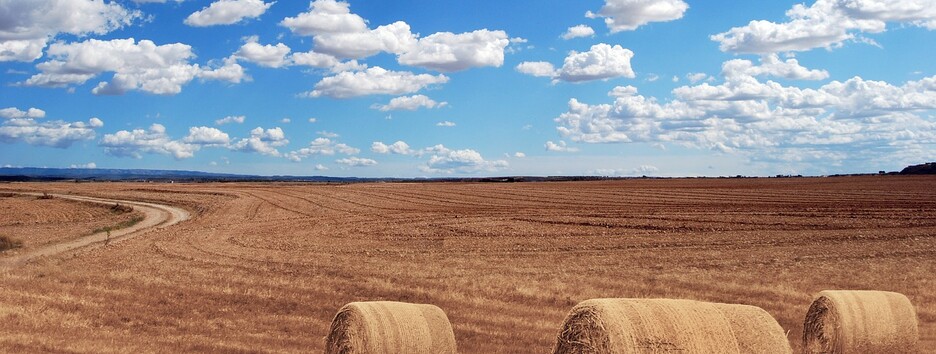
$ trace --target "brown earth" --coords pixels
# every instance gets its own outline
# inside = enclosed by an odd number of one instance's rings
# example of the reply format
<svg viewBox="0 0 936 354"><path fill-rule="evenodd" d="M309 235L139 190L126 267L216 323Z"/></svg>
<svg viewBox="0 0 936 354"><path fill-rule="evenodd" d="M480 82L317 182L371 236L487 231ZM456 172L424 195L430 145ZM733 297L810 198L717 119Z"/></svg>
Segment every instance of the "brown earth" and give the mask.
<svg viewBox="0 0 936 354"><path fill-rule="evenodd" d="M921 348L936 347L936 187L936 176L889 177L638 180L598 182L495 184L411 183L334 185L314 184L0 184L0 191L47 191L178 205L192 212L191 220L112 245L45 259L0 272L0 352L66 351L93 352L161 351L280 352L322 351L333 314L348 302L381 300L434 304L445 310L453 325L460 353L544 353L550 351L564 316L577 302L592 298L678 298L759 306L774 316L787 332L795 352L800 351L804 316L815 294L824 289L876 289L903 293L914 303L920 319Z"/></svg>
<svg viewBox="0 0 936 354"><path fill-rule="evenodd" d="M129 222L143 215L123 207L117 207L113 204L84 202L61 198L42 199L38 195L0 194L0 236L5 236L22 241L22 247L0 254L0 256L26 252L32 249L46 245L74 239L88 234L94 230L110 227Z"/></svg>

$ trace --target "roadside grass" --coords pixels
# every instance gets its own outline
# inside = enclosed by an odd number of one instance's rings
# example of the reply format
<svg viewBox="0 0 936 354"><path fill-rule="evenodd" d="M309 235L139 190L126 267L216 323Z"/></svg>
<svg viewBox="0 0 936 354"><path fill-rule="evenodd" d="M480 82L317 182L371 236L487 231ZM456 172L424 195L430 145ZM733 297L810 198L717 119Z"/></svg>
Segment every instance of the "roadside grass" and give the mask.
<svg viewBox="0 0 936 354"><path fill-rule="evenodd" d="M140 222L145 219L142 215L138 215L129 220L124 221L114 225L98 228L90 233L95 234L103 232L110 232L122 229L132 227Z"/></svg>
<svg viewBox="0 0 936 354"><path fill-rule="evenodd" d="M6 236L0 236L0 252L8 250L22 247L22 241L15 239L10 238Z"/></svg>

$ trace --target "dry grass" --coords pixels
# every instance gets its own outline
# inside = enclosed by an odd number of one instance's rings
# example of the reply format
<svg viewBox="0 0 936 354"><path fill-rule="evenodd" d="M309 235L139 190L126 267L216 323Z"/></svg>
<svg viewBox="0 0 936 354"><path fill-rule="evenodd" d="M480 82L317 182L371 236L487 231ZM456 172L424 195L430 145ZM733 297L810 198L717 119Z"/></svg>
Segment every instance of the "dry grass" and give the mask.
<svg viewBox="0 0 936 354"><path fill-rule="evenodd" d="M920 322L920 348L936 348L936 223L936 177L871 177L753 180L661 180L572 183L472 184L366 184L344 185L286 184L9 184L0 189L33 190L163 202L185 206L196 214L195 219L110 246L46 261L0 274L0 352L63 351L96 352L159 351L321 351L336 310L348 302L382 300L435 304L444 309L453 326L460 353L549 352L565 315L576 303L593 298L670 298L753 305L768 311L787 332L795 352L800 350L804 315L817 292L827 289L876 289L904 293L916 306ZM45 213L38 202L61 203L56 199L17 204L31 213ZM3 209L18 198L4 198L0 203ZM0 226L0 234L15 236L5 226ZM85 226L82 234L101 226Z"/></svg>
<svg viewBox="0 0 936 354"><path fill-rule="evenodd" d="M13 249L22 247L22 241L5 236L0 235L0 252Z"/></svg>

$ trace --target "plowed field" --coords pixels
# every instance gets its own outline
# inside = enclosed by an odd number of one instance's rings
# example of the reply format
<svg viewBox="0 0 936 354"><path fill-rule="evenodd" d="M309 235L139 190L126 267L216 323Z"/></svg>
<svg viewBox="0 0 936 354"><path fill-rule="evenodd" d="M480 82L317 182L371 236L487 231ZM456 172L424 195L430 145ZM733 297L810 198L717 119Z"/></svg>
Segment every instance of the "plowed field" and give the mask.
<svg viewBox="0 0 936 354"><path fill-rule="evenodd" d="M347 302L365 300L388 300L435 304L448 312L461 353L548 353L566 312L580 300L610 297L678 298L757 305L778 319L798 352L804 317L814 294L824 289L872 289L902 292L917 306L923 348L936 348L936 177L887 177L637 180L596 182L489 184L452 183L322 184L0 184L2 191L44 191L154 202L185 207L193 219L106 247L96 247L65 257L54 257L0 272L0 352L59 351L99 352L258 351L286 352L321 351L332 315ZM15 207L29 209L34 204L22 203ZM13 205L0 197L1 207Z"/></svg>

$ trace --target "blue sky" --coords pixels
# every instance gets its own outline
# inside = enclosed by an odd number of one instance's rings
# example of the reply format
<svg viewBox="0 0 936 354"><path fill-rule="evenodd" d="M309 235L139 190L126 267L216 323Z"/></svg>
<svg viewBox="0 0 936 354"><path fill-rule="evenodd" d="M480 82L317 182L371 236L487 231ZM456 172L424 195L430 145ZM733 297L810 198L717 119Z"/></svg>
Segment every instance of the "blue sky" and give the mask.
<svg viewBox="0 0 936 354"><path fill-rule="evenodd" d="M814 2L768 1L617 0L524 2L520 1L273 1L257 0L185 1L0 0L0 166L183 169L230 173L351 176L632 175L681 176L820 174L898 170L906 165L936 160L936 61L936 0L823 0Z"/></svg>

